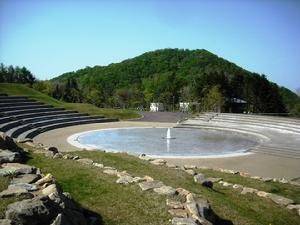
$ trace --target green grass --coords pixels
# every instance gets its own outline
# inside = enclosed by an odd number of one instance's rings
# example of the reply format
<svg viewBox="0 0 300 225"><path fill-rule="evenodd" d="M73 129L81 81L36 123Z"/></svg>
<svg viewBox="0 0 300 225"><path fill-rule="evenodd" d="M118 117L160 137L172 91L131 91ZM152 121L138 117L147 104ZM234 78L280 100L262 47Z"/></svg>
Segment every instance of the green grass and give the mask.
<svg viewBox="0 0 300 225"><path fill-rule="evenodd" d="M122 120L125 119L139 118L141 116L133 110L114 109L106 108L99 108L91 104L83 103L68 103L57 100L47 95L28 87L28 86L20 84L0 83L0 92L5 93L9 95L16 96L26 96L41 102L52 105L56 107L64 108L70 110L75 110L83 113L87 113L91 115L102 115L108 118L117 118Z"/></svg>
<svg viewBox="0 0 300 225"><path fill-rule="evenodd" d="M73 197L84 207L89 209L101 215L106 224L168 224L169 216L164 202L166 198L158 196L151 192L142 192L136 185L122 186L115 183L116 177L112 177L101 173L99 169L88 166L82 165L73 161L59 160L55 160L47 158L39 154L31 154L31 159L27 162L40 168L45 173L50 172L54 175L65 191L70 192ZM125 154L118 154L89 151L81 151L75 153L80 156L90 158L107 166L111 166L115 167L119 170L126 170L130 173L136 176L141 176L148 175L169 185L175 187L182 187L197 194L207 197L211 203L213 209L221 218L231 220L234 224L243 225L255 225L264 224L281 225L300 224L300 218L296 213L285 208L278 206L270 200L261 198L252 194L240 195L237 191L215 184L213 191L194 183L192 177L184 172L160 166L154 166L133 156ZM295 195L300 193L295 190L289 190ZM253 185L256 185L256 181L254 181ZM269 187L273 187L271 182ZM290 186L286 186L288 190ZM245 179L240 177L241 180Z"/></svg>

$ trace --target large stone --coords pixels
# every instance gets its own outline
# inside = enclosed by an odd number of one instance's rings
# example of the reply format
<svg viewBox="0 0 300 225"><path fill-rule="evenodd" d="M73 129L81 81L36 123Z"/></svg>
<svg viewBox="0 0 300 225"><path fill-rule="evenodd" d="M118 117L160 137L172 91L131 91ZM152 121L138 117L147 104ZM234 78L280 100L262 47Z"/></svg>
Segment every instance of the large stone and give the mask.
<svg viewBox="0 0 300 225"><path fill-rule="evenodd" d="M191 169L196 169L198 167L194 165L184 165L184 167L186 170Z"/></svg>
<svg viewBox="0 0 300 225"><path fill-rule="evenodd" d="M12 225L12 221L7 219L0 219L0 225Z"/></svg>
<svg viewBox="0 0 300 225"><path fill-rule="evenodd" d="M203 183L206 179L204 174L198 173L200 174L196 174L194 177L194 182L202 184L202 181Z"/></svg>
<svg viewBox="0 0 300 225"><path fill-rule="evenodd" d="M140 188L144 191L156 188L159 188L163 186L163 183L161 181L157 181L153 180L154 181L147 181L139 183Z"/></svg>
<svg viewBox="0 0 300 225"><path fill-rule="evenodd" d="M2 173L3 174L8 174L13 173L17 175L18 174L32 174L36 172L36 168L32 166L27 165L18 163L7 163L2 165L3 168L0 169L0 177Z"/></svg>
<svg viewBox="0 0 300 225"><path fill-rule="evenodd" d="M34 184L22 183L18 183L16 184L10 184L8 187L8 189L14 189L18 188L22 189L22 188L27 190L28 191L34 191L38 190L37 186Z"/></svg>
<svg viewBox="0 0 300 225"><path fill-rule="evenodd" d="M8 163L17 162L21 160L21 155L17 152L12 152L8 150L0 150L0 163Z"/></svg>
<svg viewBox="0 0 300 225"><path fill-rule="evenodd" d="M297 210L300 210L300 204L295 204L297 205L292 204L288 204L290 205L287 205L287 208L291 210L295 210L293 209Z"/></svg>
<svg viewBox="0 0 300 225"><path fill-rule="evenodd" d="M42 190L42 194L44 195L48 195L53 194L56 196L60 196L62 193L61 189L55 184L52 184L48 186Z"/></svg>
<svg viewBox="0 0 300 225"><path fill-rule="evenodd" d="M184 206L182 202L181 204L181 202L168 199L166 200L166 204L169 208L174 209L184 209Z"/></svg>
<svg viewBox="0 0 300 225"><path fill-rule="evenodd" d="M212 182L213 183L219 183L217 182L224 180L221 178L208 177L207 180Z"/></svg>
<svg viewBox="0 0 300 225"><path fill-rule="evenodd" d="M68 154L63 155L63 159L71 160L75 157L73 155L66 153Z"/></svg>
<svg viewBox="0 0 300 225"><path fill-rule="evenodd" d="M45 148L46 151L50 151L54 153L54 154L58 153L58 149L55 147L52 146L50 147Z"/></svg>
<svg viewBox="0 0 300 225"><path fill-rule="evenodd" d="M18 175L18 176L13 178L11 182L11 184L26 183L28 184L33 183L39 179L40 179L41 176L37 174L25 174L23 175Z"/></svg>
<svg viewBox="0 0 300 225"><path fill-rule="evenodd" d="M197 221L195 219L191 218L186 218L174 217L172 220L172 225L198 225Z"/></svg>
<svg viewBox="0 0 300 225"><path fill-rule="evenodd" d="M233 189L243 189L243 186L239 184L235 184L231 187L233 187Z"/></svg>
<svg viewBox="0 0 300 225"><path fill-rule="evenodd" d="M50 174L48 174L44 177L35 182L35 184L40 185L42 185L46 183L54 183L55 181L54 176L53 178L52 174L48 173Z"/></svg>
<svg viewBox="0 0 300 225"><path fill-rule="evenodd" d="M99 163L93 163L92 165L99 168L104 168L104 165Z"/></svg>
<svg viewBox="0 0 300 225"><path fill-rule="evenodd" d="M93 164L93 160L86 158L81 158L83 159L78 159L77 161L83 164L92 165Z"/></svg>
<svg viewBox="0 0 300 225"><path fill-rule="evenodd" d="M252 193L256 193L259 191L257 189L246 187L244 187L241 193L242 194Z"/></svg>
<svg viewBox="0 0 300 225"><path fill-rule="evenodd" d="M262 191L259 191L255 194L257 194L257 196L266 198L269 197L270 193Z"/></svg>
<svg viewBox="0 0 300 225"><path fill-rule="evenodd" d="M58 213L58 209L53 204L49 198L45 198L35 197L36 198L16 202L11 204L7 206L7 210L5 214L5 218L13 221L13 224L31 225L50 224L53 219L55 218Z"/></svg>
<svg viewBox="0 0 300 225"><path fill-rule="evenodd" d="M115 169L107 169L103 170L103 173L110 175L116 176L118 173L119 172Z"/></svg>
<svg viewBox="0 0 300 225"><path fill-rule="evenodd" d="M169 209L168 211L171 215L176 217L187 218L188 216L187 212L183 209Z"/></svg>
<svg viewBox="0 0 300 225"><path fill-rule="evenodd" d="M120 184L124 184L126 185L130 183L133 183L134 181L133 177L132 176L124 175L125 176L121 176L117 179L116 183Z"/></svg>
<svg viewBox="0 0 300 225"><path fill-rule="evenodd" d="M280 196L273 194L269 194L268 197L269 198L273 201L279 205L286 206L290 204L292 204L295 202L291 199L290 199Z"/></svg>
<svg viewBox="0 0 300 225"><path fill-rule="evenodd" d="M31 198L34 196L30 193L29 193L27 189L19 187L15 187L17 188L10 188L5 190L1 192L0 193L0 198L14 197Z"/></svg>
<svg viewBox="0 0 300 225"><path fill-rule="evenodd" d="M179 195L183 196L187 196L190 192L187 190L183 188L177 188L176 190L178 194Z"/></svg>
<svg viewBox="0 0 300 225"><path fill-rule="evenodd" d="M161 195L175 195L176 193L176 189L172 188L174 187L166 186L161 186L163 187L155 188L154 187L153 191Z"/></svg>
<svg viewBox="0 0 300 225"><path fill-rule="evenodd" d="M63 158L63 154L61 153L56 153L53 157L53 159L62 159Z"/></svg>
<svg viewBox="0 0 300 225"><path fill-rule="evenodd" d="M157 159L150 161L151 164L156 165L165 165L166 163L166 161L162 159Z"/></svg>

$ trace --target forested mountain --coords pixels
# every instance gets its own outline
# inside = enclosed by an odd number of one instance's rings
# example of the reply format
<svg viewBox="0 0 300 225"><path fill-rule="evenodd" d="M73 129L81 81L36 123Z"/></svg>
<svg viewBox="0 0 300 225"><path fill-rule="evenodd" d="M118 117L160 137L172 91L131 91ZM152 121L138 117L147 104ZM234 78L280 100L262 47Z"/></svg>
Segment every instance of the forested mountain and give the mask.
<svg viewBox="0 0 300 225"><path fill-rule="evenodd" d="M127 107L148 106L152 102L162 102L168 105L182 101L190 101L203 103L212 88L216 86L224 98L224 110L229 103L231 99L236 98L247 101L247 111L258 112L285 112L300 102L299 97L288 89L280 88L274 83L268 81L265 75L261 75L247 71L236 65L205 50L163 49L146 53L134 58L106 66L101 66L87 67L74 72L65 73L52 80L55 82L64 82L73 83L77 80L78 84L77 89L80 89L81 99L88 101L100 106L116 106Z"/></svg>

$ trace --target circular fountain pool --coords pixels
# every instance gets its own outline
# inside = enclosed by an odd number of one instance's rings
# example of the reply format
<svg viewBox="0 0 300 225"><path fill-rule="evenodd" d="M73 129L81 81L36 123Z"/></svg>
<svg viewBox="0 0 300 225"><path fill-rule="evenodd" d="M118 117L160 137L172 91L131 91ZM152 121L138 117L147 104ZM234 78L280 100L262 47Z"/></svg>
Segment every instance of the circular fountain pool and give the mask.
<svg viewBox="0 0 300 225"><path fill-rule="evenodd" d="M73 135L68 138L68 142L76 147L88 149L100 149L115 152L126 152L130 154L144 154L155 157L169 157L167 158L183 157L187 158L192 157L221 157L241 155L247 154L247 150L260 142L259 138L253 135L244 134L236 132L222 130L204 129L189 129L183 128L171 129L171 138L166 138L168 128L123 128L119 129L105 129L78 133Z"/></svg>

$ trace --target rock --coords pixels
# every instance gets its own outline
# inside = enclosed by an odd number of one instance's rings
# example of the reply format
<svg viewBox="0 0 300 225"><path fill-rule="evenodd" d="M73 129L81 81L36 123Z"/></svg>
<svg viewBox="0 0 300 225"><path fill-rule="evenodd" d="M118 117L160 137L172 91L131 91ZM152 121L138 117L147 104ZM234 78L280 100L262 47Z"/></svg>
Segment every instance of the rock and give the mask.
<svg viewBox="0 0 300 225"><path fill-rule="evenodd" d="M172 225L198 225L195 219L191 218L186 218L174 217L172 220Z"/></svg>
<svg viewBox="0 0 300 225"><path fill-rule="evenodd" d="M222 178L218 178L208 177L207 180L212 182L213 183L219 183L217 182L224 180Z"/></svg>
<svg viewBox="0 0 300 225"><path fill-rule="evenodd" d="M186 202L188 203L192 202L195 202L195 194L194 193L190 193L186 195Z"/></svg>
<svg viewBox="0 0 300 225"><path fill-rule="evenodd" d="M53 151L47 151L45 154L46 157L53 158L55 154Z"/></svg>
<svg viewBox="0 0 300 225"><path fill-rule="evenodd" d="M58 209L57 208L53 206L53 204L49 198L44 198L36 197L34 198L16 202L11 204L7 206L7 210L5 214L5 218L13 221L13 224L27 224L34 225L43 224L47 224L55 218L58 213Z"/></svg>
<svg viewBox="0 0 300 225"><path fill-rule="evenodd" d="M21 155L17 152L12 152L8 150L0 150L0 164L3 163L8 163L17 162L21 160Z"/></svg>
<svg viewBox="0 0 300 225"><path fill-rule="evenodd" d="M166 161L162 159L157 159L150 161L151 164L156 165L165 165L166 163Z"/></svg>
<svg viewBox="0 0 300 225"><path fill-rule="evenodd" d="M261 180L265 182L269 182L273 180L273 178L265 177L267 178L262 178Z"/></svg>
<svg viewBox="0 0 300 225"><path fill-rule="evenodd" d="M280 179L279 180L280 183L284 183L285 184L290 182L284 178L282 178Z"/></svg>
<svg viewBox="0 0 300 225"><path fill-rule="evenodd" d="M118 177L125 176L132 176L126 171L121 171L123 172L118 172L117 175Z"/></svg>
<svg viewBox="0 0 300 225"><path fill-rule="evenodd" d="M77 160L81 158L79 156L75 156L74 155L73 160Z"/></svg>
<svg viewBox="0 0 300 225"><path fill-rule="evenodd" d="M232 174L239 174L239 172L237 171L226 169L220 169L221 172Z"/></svg>
<svg viewBox="0 0 300 225"><path fill-rule="evenodd" d="M257 196L266 198L271 194L263 191L259 191L255 194L257 194Z"/></svg>
<svg viewBox="0 0 300 225"><path fill-rule="evenodd" d="M259 176L251 176L250 178L258 180L259 180L263 179Z"/></svg>
<svg viewBox="0 0 300 225"><path fill-rule="evenodd" d="M52 146L53 147L49 147L45 148L46 151L50 151L54 153L54 154L58 153L58 149L57 148Z"/></svg>
<svg viewBox="0 0 300 225"><path fill-rule="evenodd" d="M292 204L288 204L290 205L287 205L287 208L291 210L295 210L293 209L297 210L300 210L300 204L295 204L297 205Z"/></svg>
<svg viewBox="0 0 300 225"><path fill-rule="evenodd" d="M240 172L240 176L245 177L250 177L252 176L248 173L244 172Z"/></svg>
<svg viewBox="0 0 300 225"><path fill-rule="evenodd" d="M124 175L125 176L120 176L118 180L115 182L119 184L124 184L126 185L130 183L133 183L134 181L133 177L132 176Z"/></svg>
<svg viewBox="0 0 300 225"><path fill-rule="evenodd" d="M61 213L59 213L55 219L51 224L52 225L72 225L71 223L65 215Z"/></svg>
<svg viewBox="0 0 300 225"><path fill-rule="evenodd" d="M194 170L190 169L185 170L186 174L187 172L188 174L193 176L197 174Z"/></svg>
<svg viewBox="0 0 300 225"><path fill-rule="evenodd" d="M170 168L176 168L176 165L168 163L165 164L165 165Z"/></svg>
<svg viewBox="0 0 300 225"><path fill-rule="evenodd" d="M104 169L116 170L117 169L113 167L105 166Z"/></svg>
<svg viewBox="0 0 300 225"><path fill-rule="evenodd" d="M224 186L227 187L233 186L233 184L228 182L221 182L223 183L219 182L220 183Z"/></svg>
<svg viewBox="0 0 300 225"><path fill-rule="evenodd" d="M139 157L139 159L147 161L150 161L154 159L150 157L145 155L146 154L141 154Z"/></svg>
<svg viewBox="0 0 300 225"><path fill-rule="evenodd" d="M175 195L176 193L176 189L172 188L174 187L166 186L162 186L158 188L154 188L153 191L161 195Z"/></svg>
<svg viewBox="0 0 300 225"><path fill-rule="evenodd" d="M63 159L70 160L72 160L74 157L71 155L67 153L68 154L63 155Z"/></svg>
<svg viewBox="0 0 300 225"><path fill-rule="evenodd" d="M77 161L83 164L92 165L93 164L93 160L86 158L81 158L83 159L78 159Z"/></svg>
<svg viewBox="0 0 300 225"><path fill-rule="evenodd" d="M63 154L61 153L56 153L53 157L53 159L62 159L63 158Z"/></svg>
<svg viewBox="0 0 300 225"><path fill-rule="evenodd" d="M52 184L48 186L42 190L42 194L45 195L49 195L53 193L55 196L59 196L63 193L62 192L58 187L56 184Z"/></svg>
<svg viewBox="0 0 300 225"><path fill-rule="evenodd" d="M18 147L13 140L13 139L4 133L2 132L0 132L0 149L2 149L17 150L18 148Z"/></svg>
<svg viewBox="0 0 300 225"><path fill-rule="evenodd" d="M27 142L23 143L23 144L29 147L35 148L36 147L34 143L35 142Z"/></svg>
<svg viewBox="0 0 300 225"><path fill-rule="evenodd" d="M30 138L22 138L24 139L19 139L18 138L17 143L22 143L31 142L32 144L33 140Z"/></svg>
<svg viewBox="0 0 300 225"><path fill-rule="evenodd" d="M163 183L162 182L153 180L154 181L146 181L139 183L140 188L144 191L156 188L159 188L163 186Z"/></svg>
<svg viewBox="0 0 300 225"><path fill-rule="evenodd" d="M200 218L200 215L198 210L197 203L195 202L190 202L186 203L185 207L187 210L187 211L189 214L190 215L194 218L196 219Z"/></svg>
<svg viewBox="0 0 300 225"><path fill-rule="evenodd" d="M53 178L52 174L48 173L50 174L48 174L44 177L35 182L35 184L40 185L42 185L46 183L54 183L55 181L54 176Z"/></svg>
<svg viewBox="0 0 300 225"><path fill-rule="evenodd" d="M32 198L33 196L32 194L28 192L29 191L24 188L20 188L16 187L17 188L10 188L5 190L1 192L0 193L0 198L15 197Z"/></svg>
<svg viewBox="0 0 300 225"><path fill-rule="evenodd" d="M92 165L99 168L104 168L104 165L99 163L93 163Z"/></svg>
<svg viewBox="0 0 300 225"><path fill-rule="evenodd" d="M202 184L202 182L206 180L205 175L200 173L196 175L193 177L195 183L199 183Z"/></svg>
<svg viewBox="0 0 300 225"><path fill-rule="evenodd" d="M137 183L145 181L145 179L140 177L134 177L133 180L134 183Z"/></svg>
<svg viewBox="0 0 300 225"><path fill-rule="evenodd" d="M0 225L12 225L12 221L7 219L0 219Z"/></svg>
<svg viewBox="0 0 300 225"><path fill-rule="evenodd" d="M152 177L148 176L144 176L143 180L144 179L147 181L154 181L154 179Z"/></svg>
<svg viewBox="0 0 300 225"><path fill-rule="evenodd" d="M168 199L166 200L166 204L169 208L174 209L184 209L184 206L181 202Z"/></svg>
<svg viewBox="0 0 300 225"><path fill-rule="evenodd" d="M8 187L8 189L17 189L15 188L26 189L28 191L34 191L38 190L37 186L34 184L23 183L19 183L17 184L10 184Z"/></svg>
<svg viewBox="0 0 300 225"><path fill-rule="evenodd" d="M102 172L109 175L115 175L116 176L118 172L116 169L106 169Z"/></svg>
<svg viewBox="0 0 300 225"><path fill-rule="evenodd" d="M187 218L188 216L187 212L183 209L169 209L168 212L173 216L183 218Z"/></svg>
<svg viewBox="0 0 300 225"><path fill-rule="evenodd" d="M3 169L2 167L0 170L0 177L2 173L3 174L7 174L5 175L12 173L17 174L15 175L22 174L32 174L36 172L36 168L32 166L27 165L18 163L5 163L7 164L2 164Z"/></svg>
<svg viewBox="0 0 300 225"><path fill-rule="evenodd" d="M280 196L273 194L270 193L268 196L268 198L272 199L271 200L279 205L286 206L290 204L293 204L294 202L293 200Z"/></svg>
<svg viewBox="0 0 300 225"><path fill-rule="evenodd" d="M213 188L213 182L209 181L210 180L206 180L202 182L202 186L208 187L209 188Z"/></svg>
<svg viewBox="0 0 300 225"><path fill-rule="evenodd" d="M246 187L244 187L241 193L241 194L245 195L243 194L252 193L256 193L259 191L257 189Z"/></svg>
<svg viewBox="0 0 300 225"><path fill-rule="evenodd" d="M176 190L178 194L178 195L185 196L191 193L187 190L183 188L177 188Z"/></svg>
<svg viewBox="0 0 300 225"><path fill-rule="evenodd" d="M235 184L231 187L233 187L233 189L242 189L243 187L243 186L239 184Z"/></svg>
<svg viewBox="0 0 300 225"><path fill-rule="evenodd" d="M34 182L40 178L40 175L34 174L26 174L22 175L18 175L17 177L14 177L10 183L13 184L24 183L22 184L26 183L29 184Z"/></svg>
<svg viewBox="0 0 300 225"><path fill-rule="evenodd" d="M190 169L194 169L198 168L194 165L184 165L184 167L186 170Z"/></svg>

